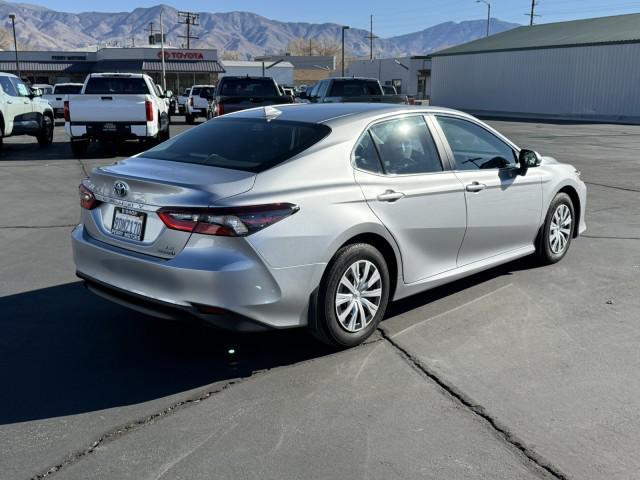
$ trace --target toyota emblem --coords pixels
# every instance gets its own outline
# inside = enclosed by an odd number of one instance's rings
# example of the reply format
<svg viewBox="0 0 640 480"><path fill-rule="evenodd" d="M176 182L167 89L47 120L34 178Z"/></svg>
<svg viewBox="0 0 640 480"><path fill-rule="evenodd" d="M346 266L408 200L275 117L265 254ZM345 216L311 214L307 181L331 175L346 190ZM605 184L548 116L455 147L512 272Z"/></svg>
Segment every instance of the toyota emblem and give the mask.
<svg viewBox="0 0 640 480"><path fill-rule="evenodd" d="M113 190L116 195L120 197L124 197L128 194L128 190L129 190L128 186L125 182L121 181L116 181L113 186Z"/></svg>

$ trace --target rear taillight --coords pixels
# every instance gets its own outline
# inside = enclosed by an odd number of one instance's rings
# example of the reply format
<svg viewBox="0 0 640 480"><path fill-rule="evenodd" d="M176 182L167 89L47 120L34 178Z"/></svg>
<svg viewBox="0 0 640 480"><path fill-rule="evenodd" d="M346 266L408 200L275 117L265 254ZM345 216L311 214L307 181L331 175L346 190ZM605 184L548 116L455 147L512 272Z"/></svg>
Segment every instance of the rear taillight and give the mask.
<svg viewBox="0 0 640 480"><path fill-rule="evenodd" d="M236 207L229 207L194 209L188 209L177 207L171 207L161 208L157 213L166 226L171 229L194 233L221 236L246 236L259 231L297 212L300 207L287 203Z"/></svg>
<svg viewBox="0 0 640 480"><path fill-rule="evenodd" d="M217 103L216 106L216 116L219 116L224 115L224 108L223 104Z"/></svg>
<svg viewBox="0 0 640 480"><path fill-rule="evenodd" d="M154 112L153 103L149 100L148 99L145 103L146 117L147 122L153 122L154 120Z"/></svg>
<svg viewBox="0 0 640 480"><path fill-rule="evenodd" d="M86 187L82 184L79 185L79 190L80 204L82 208L87 210L91 210L97 207L100 202L96 199L93 193Z"/></svg>
<svg viewBox="0 0 640 480"><path fill-rule="evenodd" d="M194 98L192 97L189 98L189 103L192 108L194 105Z"/></svg>
<svg viewBox="0 0 640 480"><path fill-rule="evenodd" d="M69 101L64 101L64 118L65 122L70 122L70 118Z"/></svg>

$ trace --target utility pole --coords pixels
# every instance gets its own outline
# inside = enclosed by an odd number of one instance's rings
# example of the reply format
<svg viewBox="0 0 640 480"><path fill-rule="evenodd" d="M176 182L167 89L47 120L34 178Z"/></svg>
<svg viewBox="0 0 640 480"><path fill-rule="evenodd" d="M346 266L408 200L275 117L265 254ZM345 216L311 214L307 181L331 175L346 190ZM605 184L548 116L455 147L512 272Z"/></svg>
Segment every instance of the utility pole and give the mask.
<svg viewBox="0 0 640 480"><path fill-rule="evenodd" d="M342 26L342 34L341 55L341 61L342 73L342 77L344 77L345 71L345 31L351 28L348 26Z"/></svg>
<svg viewBox="0 0 640 480"><path fill-rule="evenodd" d="M312 39L309 39L309 56L312 56Z"/></svg>
<svg viewBox="0 0 640 480"><path fill-rule="evenodd" d="M12 13L9 16L11 20L12 24L14 41L15 55L16 70L18 78L20 78L21 77L19 65L17 40L15 26L15 21L16 15Z"/></svg>
<svg viewBox="0 0 640 480"><path fill-rule="evenodd" d="M531 10L529 14L524 14L530 17L530 26L534 25L534 19L535 17L539 17L541 15L535 14L535 9L537 5L538 7L538 0L531 0Z"/></svg>
<svg viewBox="0 0 640 480"><path fill-rule="evenodd" d="M364 37L370 40L370 60L374 59L373 58L373 40L379 38L379 37L373 34L373 15L370 15L370 32L369 36Z"/></svg>
<svg viewBox="0 0 640 480"><path fill-rule="evenodd" d="M199 26L199 14L190 12L182 11L178 11L178 24L185 24L187 28L187 35L177 35L181 38L186 38L187 43L185 48L190 49L190 39L198 39L199 37L191 35L191 26Z"/></svg>
<svg viewBox="0 0 640 480"><path fill-rule="evenodd" d="M160 24L161 46L161 55L162 75L163 91L166 96L166 77L165 60L164 39L163 16L163 10L161 7L160 14Z"/></svg>

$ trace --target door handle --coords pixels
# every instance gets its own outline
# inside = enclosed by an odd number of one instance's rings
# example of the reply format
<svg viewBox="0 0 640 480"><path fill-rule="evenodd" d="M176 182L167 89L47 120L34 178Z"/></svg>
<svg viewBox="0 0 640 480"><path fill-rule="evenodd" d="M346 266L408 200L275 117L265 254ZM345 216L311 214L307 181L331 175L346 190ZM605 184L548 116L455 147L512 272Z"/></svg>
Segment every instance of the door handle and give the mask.
<svg viewBox="0 0 640 480"><path fill-rule="evenodd" d="M470 192L474 192L476 193L481 191L485 189L487 185L475 181L470 184L466 185L466 191Z"/></svg>
<svg viewBox="0 0 640 480"><path fill-rule="evenodd" d="M377 196L377 200L387 202L394 202L398 200L399 200L405 196L405 194L401 192L397 192L389 189L384 192L385 193L380 194Z"/></svg>

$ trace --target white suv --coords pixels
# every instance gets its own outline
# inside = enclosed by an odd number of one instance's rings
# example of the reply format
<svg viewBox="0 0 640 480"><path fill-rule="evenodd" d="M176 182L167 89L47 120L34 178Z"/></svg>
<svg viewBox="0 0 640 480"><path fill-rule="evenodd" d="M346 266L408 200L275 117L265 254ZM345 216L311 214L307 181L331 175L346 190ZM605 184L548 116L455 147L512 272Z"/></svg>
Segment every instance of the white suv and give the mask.
<svg viewBox="0 0 640 480"><path fill-rule="evenodd" d="M36 137L40 146L48 146L53 142L54 123L54 114L51 106L47 101L36 96L29 86L16 76L12 74L0 72L0 149L2 145L2 138L19 135L30 135Z"/></svg>
<svg viewBox="0 0 640 480"><path fill-rule="evenodd" d="M185 110L186 122L191 125L197 117L207 118L207 113L209 110L209 105L215 94L215 85L194 85L191 89L185 105Z"/></svg>

